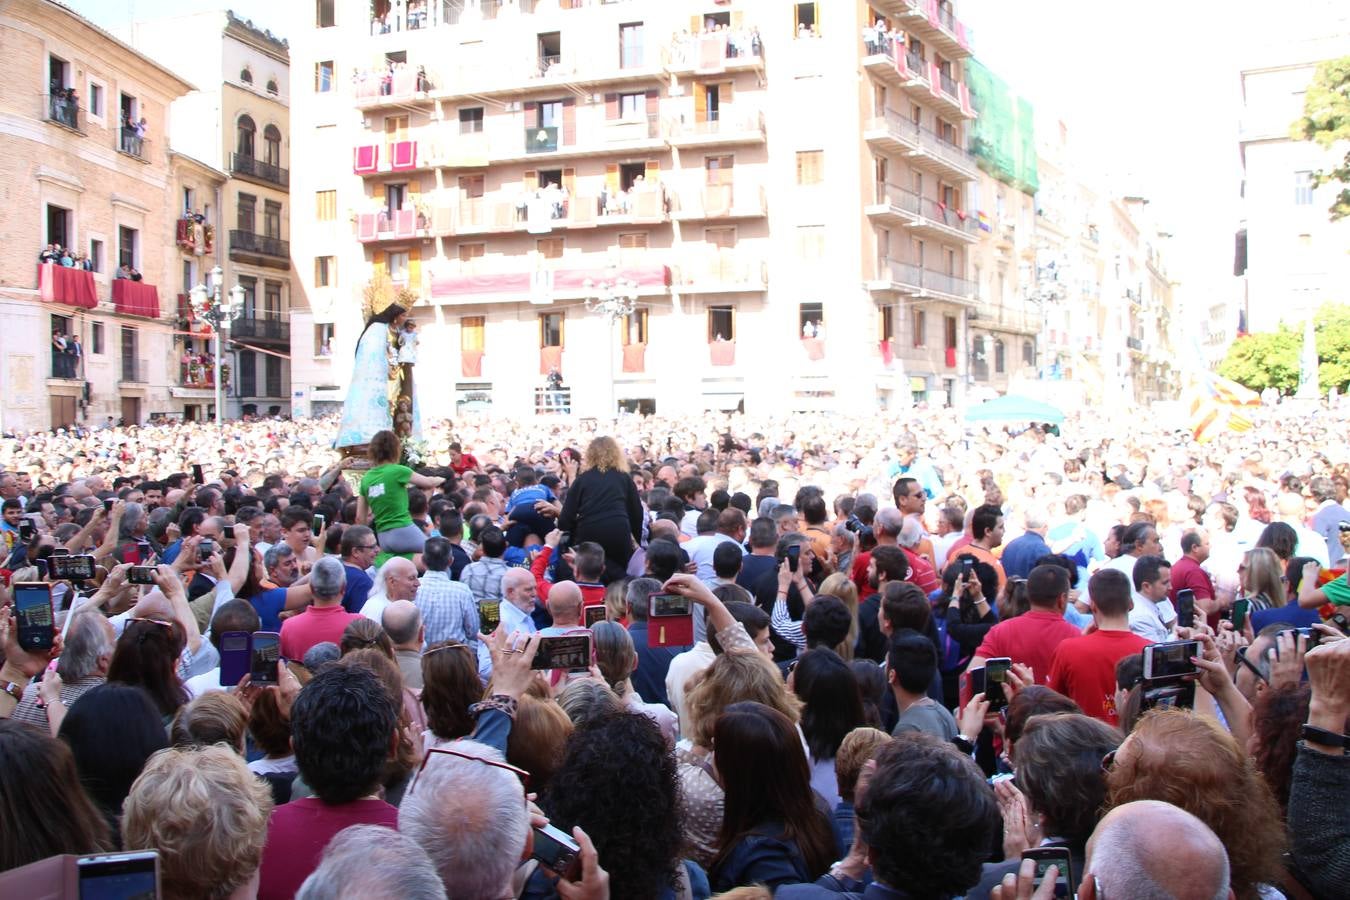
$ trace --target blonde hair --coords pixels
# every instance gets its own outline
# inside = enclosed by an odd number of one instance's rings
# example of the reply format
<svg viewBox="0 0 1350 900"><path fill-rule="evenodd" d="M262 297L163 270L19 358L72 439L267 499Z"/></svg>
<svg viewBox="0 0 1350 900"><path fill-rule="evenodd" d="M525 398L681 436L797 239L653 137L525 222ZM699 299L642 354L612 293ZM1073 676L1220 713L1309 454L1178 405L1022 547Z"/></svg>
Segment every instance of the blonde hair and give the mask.
<svg viewBox="0 0 1350 900"><path fill-rule="evenodd" d="M850 624L846 639L834 648L837 654L846 661L852 660L854 647L858 636L858 590L846 572L835 572L827 577L820 585L817 594L823 596L834 596L842 601L850 613Z"/></svg>
<svg viewBox="0 0 1350 900"><path fill-rule="evenodd" d="M1286 604L1286 590L1282 579L1284 572L1278 556L1270 548L1253 548L1247 552L1245 582L1246 593L1250 596L1263 595L1268 599L1271 607L1280 607Z"/></svg>
<svg viewBox="0 0 1350 900"><path fill-rule="evenodd" d="M233 695L222 691L212 691L201 696L179 708L173 720L170 732L170 738L175 746L207 746L223 743L242 753L249 718L248 714L240 700Z"/></svg>
<svg viewBox="0 0 1350 900"><path fill-rule="evenodd" d="M711 746L714 722L727 706L741 701L756 701L784 714L795 724L800 718L801 702L788 691L776 666L758 652L752 653L724 653L719 655L696 683L686 687L685 700L687 727L685 734L694 744L707 748Z"/></svg>
<svg viewBox="0 0 1350 900"><path fill-rule="evenodd" d="M209 747L169 748L152 756L132 786L124 805L122 825L125 846L155 848L159 851L163 897L221 900L248 881L259 868L273 802L267 784L253 775L235 750L218 745Z"/></svg>
<svg viewBox="0 0 1350 900"><path fill-rule="evenodd" d="M858 727L849 732L843 739L835 756L834 765L838 791L841 798L852 803L859 775L867 761L873 758L880 748L890 743L893 737L884 731L870 727Z"/></svg>
<svg viewBox="0 0 1350 900"><path fill-rule="evenodd" d="M627 473L628 469L627 461L617 442L607 435L594 438L587 447L584 457L584 468L589 469L596 469L601 471L614 470Z"/></svg>

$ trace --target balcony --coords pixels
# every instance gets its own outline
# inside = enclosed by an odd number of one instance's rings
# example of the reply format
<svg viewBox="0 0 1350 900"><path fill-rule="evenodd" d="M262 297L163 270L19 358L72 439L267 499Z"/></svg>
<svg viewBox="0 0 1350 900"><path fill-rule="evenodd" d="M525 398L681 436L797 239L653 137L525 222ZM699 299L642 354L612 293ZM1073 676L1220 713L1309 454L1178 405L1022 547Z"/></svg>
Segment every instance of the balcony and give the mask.
<svg viewBox="0 0 1350 900"><path fill-rule="evenodd" d="M762 112L753 112L739 115L733 112L710 112L708 120L701 122L688 122L670 119L667 123L667 138L672 146L682 148L698 148L760 143L765 141L765 120Z"/></svg>
<svg viewBox="0 0 1350 900"><path fill-rule="evenodd" d="M435 233L449 234L453 231L448 208L435 208L430 221L425 212L410 208L391 212L387 210L358 214L355 220L357 239L362 243L374 243L386 241L405 241L420 238L431 238Z"/></svg>
<svg viewBox="0 0 1350 900"><path fill-rule="evenodd" d="M558 152L560 145L560 129L556 126L538 126L524 128L524 153L529 154L552 153Z"/></svg>
<svg viewBox="0 0 1350 900"><path fill-rule="evenodd" d="M667 145L661 134L661 121L655 114L629 119L609 121L598 127L577 130L569 142L559 126L525 126L522 118L513 128L519 127L524 139L519 151L510 150L516 139L496 131L472 136L474 141L459 141L453 152L460 156L488 158L494 163L530 163L541 157L560 159L610 155L617 152L644 152L665 150ZM479 161L478 166L487 164Z"/></svg>
<svg viewBox="0 0 1350 900"><path fill-rule="evenodd" d="M400 63L391 67L382 67L360 70L355 73L353 86L354 104L358 109L375 109L383 107L429 105L433 102L431 94L436 89L440 79L423 66Z"/></svg>
<svg viewBox="0 0 1350 900"><path fill-rule="evenodd" d="M910 120L888 111L884 116L868 119L864 127L864 139L872 149L902 157L908 157L919 152L921 146L920 127Z"/></svg>
<svg viewBox="0 0 1350 900"><path fill-rule="evenodd" d="M878 202L865 207L865 214L873 221L887 226L900 227L910 226L921 217L921 198L912 191L890 184L878 185L877 192Z"/></svg>
<svg viewBox="0 0 1350 900"><path fill-rule="evenodd" d="M929 83L931 87L932 100L941 112L966 119L976 118L967 87L939 69L936 63L930 63Z"/></svg>
<svg viewBox="0 0 1350 900"><path fill-rule="evenodd" d="M915 233L928 237L950 241L954 240L972 244L979 239L980 229L975 215L945 206L935 200L924 198L921 202L921 210L927 215L921 215L909 226Z"/></svg>
<svg viewBox="0 0 1350 900"><path fill-rule="evenodd" d="M767 215L767 199L764 187L747 183L734 184L707 185L678 193L671 218L677 221L721 220L759 218Z"/></svg>
<svg viewBox="0 0 1350 900"><path fill-rule="evenodd" d="M527 301L541 306L561 300L580 300L593 295L593 289L586 284L619 278L635 283L639 297L668 296L672 277L670 269L664 264L664 254L641 249L630 254L594 253L568 256L563 259L545 260L524 256L468 260L446 260L423 265L426 284L410 286L429 295L432 303L456 305Z"/></svg>
<svg viewBox="0 0 1350 900"><path fill-rule="evenodd" d="M48 121L81 134L85 134L84 111L78 106L78 99L72 90L71 95L55 94L49 94L44 96L46 110L46 117Z"/></svg>
<svg viewBox="0 0 1350 900"><path fill-rule="evenodd" d="M236 153L231 153L231 170L232 174L254 181L281 188L288 189L289 183L289 174L287 169L249 156Z"/></svg>
<svg viewBox="0 0 1350 900"><path fill-rule="evenodd" d="M177 386L185 389L203 391L213 391L215 386L215 372L214 361L212 357L204 354L191 354L185 353L179 365L179 377Z"/></svg>
<svg viewBox="0 0 1350 900"><path fill-rule="evenodd" d="M874 4L881 12L898 17L902 28L935 48L948 58L964 58L971 55L971 34L949 9L940 5L937 0L879 0Z"/></svg>
<svg viewBox="0 0 1350 900"><path fill-rule="evenodd" d="M252 231L238 230L230 230L230 253L232 258L239 256L255 258L259 264L280 268L289 268L289 247L288 242L279 238L258 234Z"/></svg>
<svg viewBox="0 0 1350 900"><path fill-rule="evenodd" d="M433 166L432 162L424 158L419 164L419 142L412 140L403 140L387 142L358 144L353 151L353 173L365 177L393 173L401 173Z"/></svg>
<svg viewBox="0 0 1350 900"><path fill-rule="evenodd" d="M888 85L922 93L928 89L926 77L927 67L917 53L909 48L898 38L891 38L880 44L864 41L863 68Z"/></svg>
<svg viewBox="0 0 1350 900"><path fill-rule="evenodd" d="M919 149L908 154L911 162L916 166L953 180L966 181L978 178L978 168L974 157L964 149L929 130L921 128L917 130Z"/></svg>
<svg viewBox="0 0 1350 900"><path fill-rule="evenodd" d="M1027 309L990 304L982 302L968 312L968 318L970 322L977 324L980 328L995 332L1015 333L1025 335L1036 335L1041 331L1042 318L1039 312L1033 309Z"/></svg>
<svg viewBox="0 0 1350 900"><path fill-rule="evenodd" d="M241 317L232 323L231 332L236 339L252 341L256 343L289 345L290 337L290 324L278 318Z"/></svg>
<svg viewBox="0 0 1350 900"><path fill-rule="evenodd" d="M197 222L195 218L186 216L177 220L175 224L175 241L179 248L195 255L211 255L214 251L214 226L208 223Z"/></svg>
<svg viewBox="0 0 1350 900"><path fill-rule="evenodd" d="M944 300L966 304L974 304L975 284L964 278L939 272L896 260L886 259L881 262L877 278L870 280L867 284L868 290L874 293L887 294Z"/></svg>
<svg viewBox="0 0 1350 900"><path fill-rule="evenodd" d="M534 197L528 192L509 197L506 192L497 192L493 196L465 199L455 208L446 233L460 235L524 232L543 234L554 230L663 223L675 215L668 210L669 200L663 187L658 184L654 188L632 189L613 194L568 196L543 192Z"/></svg>
<svg viewBox="0 0 1350 900"><path fill-rule="evenodd" d="M138 135L136 129L123 127L119 129L119 137L118 148L119 152L134 158L143 163L149 163L148 153L149 141Z"/></svg>
<svg viewBox="0 0 1350 900"><path fill-rule="evenodd" d="M757 28L741 28L736 30L683 35L671 41L666 48L666 68L671 73L679 75L693 74L701 75L758 68L763 65L762 48Z"/></svg>
<svg viewBox="0 0 1350 900"><path fill-rule="evenodd" d="M683 258L679 264L672 269L672 291L683 293L709 294L759 292L767 289L768 281L767 265L763 261L745 256L734 251L721 249L703 253L693 253Z"/></svg>

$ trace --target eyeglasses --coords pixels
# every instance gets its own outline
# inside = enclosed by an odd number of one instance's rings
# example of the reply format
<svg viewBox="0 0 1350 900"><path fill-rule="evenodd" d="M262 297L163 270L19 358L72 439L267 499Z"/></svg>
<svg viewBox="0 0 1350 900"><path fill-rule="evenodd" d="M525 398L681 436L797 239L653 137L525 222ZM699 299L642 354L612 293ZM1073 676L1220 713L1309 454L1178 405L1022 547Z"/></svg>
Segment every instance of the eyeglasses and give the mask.
<svg viewBox="0 0 1350 900"><path fill-rule="evenodd" d="M379 548L378 542L374 544L366 545L360 545L355 549L366 550L366 551L373 550L378 550Z"/></svg>
<svg viewBox="0 0 1350 900"><path fill-rule="evenodd" d="M125 621L130 622L147 622L162 626L170 629L174 626L171 622L159 619L143 617L130 617Z"/></svg>
<svg viewBox="0 0 1350 900"><path fill-rule="evenodd" d="M449 641L441 645L432 647L424 652L421 656L425 657L446 650L462 650L472 652L468 646L462 643L453 641Z"/></svg>
<svg viewBox="0 0 1350 900"><path fill-rule="evenodd" d="M1104 774L1109 774L1115 762L1118 751L1119 749L1110 751L1103 756L1100 763L1101 772Z"/></svg>
<svg viewBox="0 0 1350 900"><path fill-rule="evenodd" d="M1239 664L1246 667L1259 679L1266 684L1270 684L1268 676L1261 671L1257 666L1247 659L1247 652L1250 647L1239 647L1236 652L1235 657Z"/></svg>
<svg viewBox="0 0 1350 900"><path fill-rule="evenodd" d="M481 763L485 765L504 770L513 774L520 780L523 790L528 794L530 782L530 775L527 771L506 763L491 760L448 748L433 747L428 750L406 793L410 795L414 792L421 775L434 755L441 754Z"/></svg>

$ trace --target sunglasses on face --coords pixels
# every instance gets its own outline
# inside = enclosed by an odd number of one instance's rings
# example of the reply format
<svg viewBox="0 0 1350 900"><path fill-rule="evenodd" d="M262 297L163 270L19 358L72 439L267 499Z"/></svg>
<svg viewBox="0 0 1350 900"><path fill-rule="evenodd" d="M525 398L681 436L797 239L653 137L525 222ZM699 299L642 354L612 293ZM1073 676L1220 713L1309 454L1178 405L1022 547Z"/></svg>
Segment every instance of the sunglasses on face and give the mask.
<svg viewBox="0 0 1350 900"><path fill-rule="evenodd" d="M1247 658L1247 652L1250 647L1240 647L1236 652L1235 657L1239 664L1245 667L1256 677L1268 686L1270 683L1269 678Z"/></svg>

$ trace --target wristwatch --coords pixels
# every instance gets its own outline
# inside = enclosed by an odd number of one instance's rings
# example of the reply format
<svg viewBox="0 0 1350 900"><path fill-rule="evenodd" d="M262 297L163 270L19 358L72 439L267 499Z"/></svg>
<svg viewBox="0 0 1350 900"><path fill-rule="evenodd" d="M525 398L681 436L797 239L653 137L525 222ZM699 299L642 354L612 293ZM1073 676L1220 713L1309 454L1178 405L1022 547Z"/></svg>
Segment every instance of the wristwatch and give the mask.
<svg viewBox="0 0 1350 900"><path fill-rule="evenodd" d="M0 689L2 689L17 701L21 701L24 693L24 687L17 683L10 681L0 683Z"/></svg>
<svg viewBox="0 0 1350 900"><path fill-rule="evenodd" d="M1339 747L1350 750L1350 736L1341 734L1309 724L1303 724L1301 730L1301 739L1324 746Z"/></svg>
<svg viewBox="0 0 1350 900"><path fill-rule="evenodd" d="M956 734L951 741L963 754L970 755L974 753L976 749L976 742L962 734Z"/></svg>

